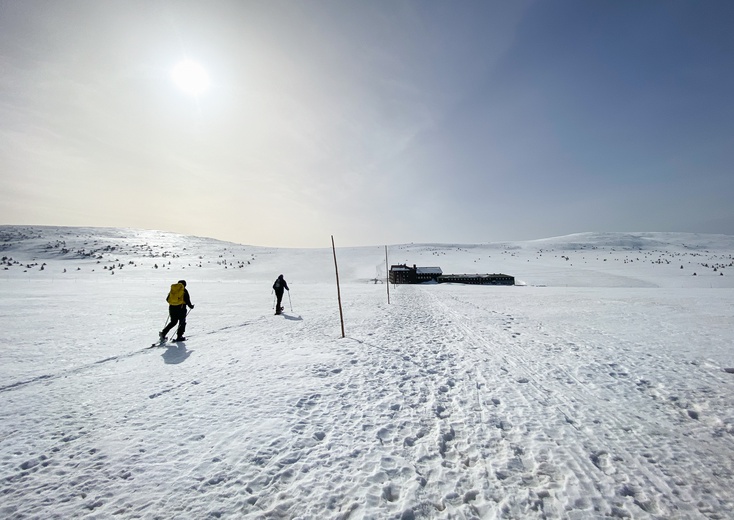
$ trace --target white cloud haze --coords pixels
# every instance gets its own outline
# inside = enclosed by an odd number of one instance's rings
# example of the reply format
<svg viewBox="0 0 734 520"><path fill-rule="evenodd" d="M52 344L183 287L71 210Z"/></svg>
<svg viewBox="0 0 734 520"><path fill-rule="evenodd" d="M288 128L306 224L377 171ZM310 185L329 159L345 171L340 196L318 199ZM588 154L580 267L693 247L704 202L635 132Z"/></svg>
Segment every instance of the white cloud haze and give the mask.
<svg viewBox="0 0 734 520"><path fill-rule="evenodd" d="M728 98L734 89L732 4L539 2L178 2L78 1L59 3L2 1L0 7L0 223L119 226L169 230L261 245L323 246L334 233L344 245L431 241L472 242L536 238L580 231L635 230L734 233L733 108ZM173 66L185 59L198 63L207 72L210 86L196 97L180 90L170 78Z"/></svg>

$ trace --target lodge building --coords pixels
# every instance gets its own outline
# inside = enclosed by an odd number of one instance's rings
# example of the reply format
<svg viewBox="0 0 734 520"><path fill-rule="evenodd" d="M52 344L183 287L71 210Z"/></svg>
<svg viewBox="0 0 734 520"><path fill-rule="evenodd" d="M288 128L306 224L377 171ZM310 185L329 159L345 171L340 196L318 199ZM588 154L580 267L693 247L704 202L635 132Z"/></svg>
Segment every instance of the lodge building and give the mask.
<svg viewBox="0 0 734 520"><path fill-rule="evenodd" d="M393 284L414 284L431 282L434 283L456 283L480 285L514 285L515 281L514 277L506 274L448 274L444 275L440 267L418 267L414 265L411 267L404 264L392 265L389 272L389 282Z"/></svg>
<svg viewBox="0 0 734 520"><path fill-rule="evenodd" d="M442 271L440 267L417 267L414 265L410 267L404 264L392 265L389 272L389 282L395 284L412 284L430 282L438 282L438 278L442 275Z"/></svg>

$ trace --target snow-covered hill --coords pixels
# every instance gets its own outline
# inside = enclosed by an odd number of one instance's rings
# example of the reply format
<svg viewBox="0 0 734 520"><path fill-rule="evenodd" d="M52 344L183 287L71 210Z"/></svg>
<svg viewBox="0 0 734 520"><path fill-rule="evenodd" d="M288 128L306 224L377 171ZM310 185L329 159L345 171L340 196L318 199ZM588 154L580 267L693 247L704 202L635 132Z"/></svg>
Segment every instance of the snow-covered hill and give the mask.
<svg viewBox="0 0 734 520"><path fill-rule="evenodd" d="M156 231L2 226L0 237L0 518L574 518L731 518L734 514L734 264L734 238L726 236L656 233L580 234L535 241L493 244L407 244L388 247L389 262L441 267L445 273L507 273L523 286L491 287L453 285L395 286L385 286L385 246L337 248L346 338L342 338L330 241L321 249L262 248ZM166 320L168 285L185 277L196 309L190 313L186 343L147 349ZM273 316L271 283L282 272L291 286L284 316Z"/></svg>
<svg viewBox="0 0 734 520"><path fill-rule="evenodd" d="M441 267L445 273L488 273L501 272L515 276L519 283L533 285L599 287L734 287L734 237L726 235L706 235L683 233L584 233L533 241L466 245L430 244L391 245L388 249L388 263L402 263ZM111 274L127 278L158 280L164 270L172 277L183 276L198 280L229 280L241 283L262 283L285 271L300 283L326 283L334 280L334 264L328 236L324 248L306 249L277 249L235 244L208 238L192 237L165 232L108 228L68 228L0 226L1 277L6 279L59 280L92 275L99 280ZM338 248L340 276L345 281L356 282L385 277L385 246Z"/></svg>

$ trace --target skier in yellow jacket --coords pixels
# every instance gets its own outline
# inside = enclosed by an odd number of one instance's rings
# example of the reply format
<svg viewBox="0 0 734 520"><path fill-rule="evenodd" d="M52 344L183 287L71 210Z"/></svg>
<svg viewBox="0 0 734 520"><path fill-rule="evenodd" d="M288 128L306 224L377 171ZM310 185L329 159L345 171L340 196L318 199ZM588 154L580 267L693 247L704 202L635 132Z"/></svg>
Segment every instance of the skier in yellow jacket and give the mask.
<svg viewBox="0 0 734 520"><path fill-rule="evenodd" d="M160 340L164 341L169 331L178 324L176 341L185 341L184 333L186 326L187 306L190 310L194 308L187 289L185 280L179 280L178 283L172 285L166 300L169 304L169 310L170 322L159 334Z"/></svg>

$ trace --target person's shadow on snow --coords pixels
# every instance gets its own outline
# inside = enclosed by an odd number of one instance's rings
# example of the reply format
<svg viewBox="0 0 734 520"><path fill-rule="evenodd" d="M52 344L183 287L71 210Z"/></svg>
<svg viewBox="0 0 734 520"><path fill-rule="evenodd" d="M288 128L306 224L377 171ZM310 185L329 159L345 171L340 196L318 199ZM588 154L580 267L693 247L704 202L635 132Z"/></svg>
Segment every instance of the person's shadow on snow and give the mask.
<svg viewBox="0 0 734 520"><path fill-rule="evenodd" d="M286 320L300 321L302 318L300 315L296 316L294 316L284 313L282 313L282 314Z"/></svg>
<svg viewBox="0 0 734 520"><path fill-rule="evenodd" d="M183 362L190 356L193 351L186 350L185 344L181 343L177 343L177 344L169 346L166 351L162 354L162 358L166 364L178 364Z"/></svg>

